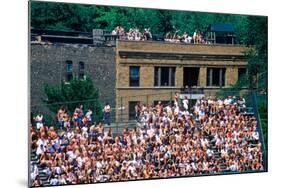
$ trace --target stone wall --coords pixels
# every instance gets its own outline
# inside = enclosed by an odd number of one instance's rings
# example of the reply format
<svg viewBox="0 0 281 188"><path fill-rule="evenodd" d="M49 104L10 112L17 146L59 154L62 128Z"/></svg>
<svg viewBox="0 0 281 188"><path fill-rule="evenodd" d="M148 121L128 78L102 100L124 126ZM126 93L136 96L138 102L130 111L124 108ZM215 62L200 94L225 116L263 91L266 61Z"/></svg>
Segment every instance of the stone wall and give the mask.
<svg viewBox="0 0 281 188"><path fill-rule="evenodd" d="M48 84L55 85L60 84L61 80L66 80L66 61L73 61L73 76L78 76L79 72L79 62L84 62L85 66L84 74L92 78L94 84L100 91L100 98L103 103L108 102L113 106L115 106L115 60L115 47L94 47L86 45L48 44L31 44L30 49L30 94L31 112L36 113L37 111L48 112L48 109L43 104L42 99L46 98L43 90L44 84Z"/></svg>

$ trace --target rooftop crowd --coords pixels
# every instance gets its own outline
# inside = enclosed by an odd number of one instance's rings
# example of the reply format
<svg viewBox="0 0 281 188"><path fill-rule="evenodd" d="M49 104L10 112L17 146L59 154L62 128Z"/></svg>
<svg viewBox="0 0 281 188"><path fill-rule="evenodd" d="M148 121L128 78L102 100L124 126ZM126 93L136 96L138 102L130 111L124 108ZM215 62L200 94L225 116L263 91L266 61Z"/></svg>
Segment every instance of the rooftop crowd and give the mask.
<svg viewBox="0 0 281 188"><path fill-rule="evenodd" d="M84 114L81 106L75 110L83 121L77 121L73 118L65 128L56 130L53 126L45 126L43 121L39 121L43 126L31 126L31 147L38 157L38 164L32 162L31 178L34 186L40 185L38 166L42 167L51 185L57 185L117 181L169 177L228 172L258 171L263 169L261 145L255 117L242 114L238 111L246 107L244 98L228 97L224 99L208 98L198 99L195 105L189 109L187 97L181 101L177 92L171 105L163 106L160 101L157 105L136 104L135 109L138 126L132 129L125 128L122 132L114 136L111 128L105 128L104 123L98 123L88 120L89 110ZM58 112L58 120L61 124L59 116L67 111L61 108ZM104 107L104 113L109 112L108 107Z"/></svg>
<svg viewBox="0 0 281 188"><path fill-rule="evenodd" d="M150 29L145 28L143 32L139 32L141 31L137 28L130 28L128 32L125 31L123 27L119 26L118 26L113 29L111 34L114 35L118 35L120 39L127 40L133 40L137 41L150 40L152 39L152 35L150 31Z"/></svg>
<svg viewBox="0 0 281 188"><path fill-rule="evenodd" d="M168 42L179 43L185 43L204 44L208 44L204 37L204 33L196 30L193 34L192 36L185 32L181 35L179 34L179 30L174 33L170 32L167 33L164 40Z"/></svg>
<svg viewBox="0 0 281 188"><path fill-rule="evenodd" d="M181 35L179 30L178 30L174 33L170 32L166 33L165 38L164 36L164 41L168 42L179 43L189 43L200 44L198 43L204 44L209 43L205 40L203 32L197 30L192 34L194 35L190 35L186 32L182 33L182 35ZM111 34L114 35L118 35L119 39L124 40L144 41L145 40L152 40L152 35L149 28L145 28L143 32L142 32L137 28L130 28L128 32L124 31L126 30L121 26L117 26L112 30Z"/></svg>

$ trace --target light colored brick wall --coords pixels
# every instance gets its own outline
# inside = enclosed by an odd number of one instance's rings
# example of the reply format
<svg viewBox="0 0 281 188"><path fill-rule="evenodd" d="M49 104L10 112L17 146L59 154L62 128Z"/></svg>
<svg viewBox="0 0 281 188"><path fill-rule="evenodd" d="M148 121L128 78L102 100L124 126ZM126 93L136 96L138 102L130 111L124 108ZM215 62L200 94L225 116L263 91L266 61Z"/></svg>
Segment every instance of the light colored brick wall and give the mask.
<svg viewBox="0 0 281 188"><path fill-rule="evenodd" d="M206 87L207 83L206 84L207 80L207 68L205 67L200 67L199 74L199 86L202 87Z"/></svg>
<svg viewBox="0 0 281 188"><path fill-rule="evenodd" d="M178 87L182 87L183 85L183 67L182 66L178 66L176 67L175 80L175 86Z"/></svg>
<svg viewBox="0 0 281 188"><path fill-rule="evenodd" d="M167 43L151 41L143 41L145 42L140 41L136 42L128 41L118 41L117 44L118 50L136 50L151 51L172 52L180 52L185 53L189 52L192 53L196 53L201 52L199 53L214 54L240 54L247 49L245 46L235 45L217 45L195 44L187 44Z"/></svg>
<svg viewBox="0 0 281 188"><path fill-rule="evenodd" d="M124 66L120 65L122 66L118 66L116 73L117 71L117 87L123 86L124 88L124 86L127 87L129 86L129 66Z"/></svg>
<svg viewBox="0 0 281 188"><path fill-rule="evenodd" d="M226 80L226 86L229 86L235 84L238 78L238 68L236 67L229 67L227 68L226 69L226 76L225 74Z"/></svg>
<svg viewBox="0 0 281 188"><path fill-rule="evenodd" d="M124 106L123 114L128 114L129 101L140 101L147 104L153 104L154 101L165 100L171 100L175 92L180 90L183 85L183 74L184 66L196 67L200 67L199 76L199 87L205 87L205 92L206 96L211 95L215 95L219 88L212 88L206 87L207 77L207 67L217 67L226 68L226 86L233 84L237 81L238 73L238 67L245 67L248 63L245 61L226 61L180 60L154 59L128 58L120 58L118 51L123 50L157 52L166 52L189 53L216 54L225 54L242 55L244 51L248 49L244 46L222 45L202 45L198 44L194 45L192 44L188 45L158 42L144 42L118 41L116 48L116 107ZM154 66L176 66L175 87L164 88L162 87L154 87ZM140 87L136 88L129 88L129 66L140 66ZM120 114L120 110L117 114Z"/></svg>
<svg viewBox="0 0 281 188"><path fill-rule="evenodd" d="M154 68L151 66L145 66L139 65L140 67L140 87L153 87L154 85Z"/></svg>

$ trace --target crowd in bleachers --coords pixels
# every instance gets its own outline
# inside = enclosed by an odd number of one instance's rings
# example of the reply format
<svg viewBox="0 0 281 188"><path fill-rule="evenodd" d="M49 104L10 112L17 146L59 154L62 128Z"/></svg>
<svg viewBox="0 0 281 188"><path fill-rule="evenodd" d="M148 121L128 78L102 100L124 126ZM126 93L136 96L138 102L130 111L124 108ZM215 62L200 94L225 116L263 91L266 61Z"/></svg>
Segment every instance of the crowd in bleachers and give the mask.
<svg viewBox="0 0 281 188"><path fill-rule="evenodd" d="M258 171L263 169L261 145L257 128L257 122L254 116L246 116L238 110L246 107L245 100L241 98L229 97L225 99L206 98L198 99L195 105L189 109L188 98L180 99L179 95L175 94L173 103L164 107L160 102L156 105L147 105L138 103L135 108L137 123L136 128L132 129L124 128L121 134L113 135L112 128L105 128L104 123L80 123L76 126L74 121L68 129L59 130L44 125L37 127L31 126L31 147L38 157L38 164L32 163L31 178L35 186L40 184L37 164L43 168L43 172L48 178L51 185L57 185L117 181L169 177L219 173L227 171L232 172ZM58 122L60 120L59 109L58 114Z"/></svg>

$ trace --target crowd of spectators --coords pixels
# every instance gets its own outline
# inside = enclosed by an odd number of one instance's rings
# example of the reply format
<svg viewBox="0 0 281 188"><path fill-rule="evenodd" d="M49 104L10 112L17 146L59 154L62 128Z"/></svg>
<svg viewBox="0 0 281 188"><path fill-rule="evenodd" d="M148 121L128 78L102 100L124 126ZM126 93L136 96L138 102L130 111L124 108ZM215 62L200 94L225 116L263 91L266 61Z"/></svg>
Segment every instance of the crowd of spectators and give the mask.
<svg viewBox="0 0 281 188"><path fill-rule="evenodd" d="M43 171L51 185L58 185L115 181L183 176L199 174L208 174L219 173L227 171L231 172L258 171L263 169L261 144L259 140L259 134L257 130L257 122L254 116L247 116L240 113L239 108L245 107L245 100L231 97L225 99L207 98L198 99L196 103L192 108L188 109L188 99L181 100L177 92L171 105L163 106L160 100L157 105L146 105L138 103L135 108L136 116L138 120L137 126L132 129L126 128L115 136L111 128L105 128L104 123L82 123L76 126L74 122L72 127L66 130L57 130L52 126L48 127L44 125L37 127L31 126L31 147L38 157L38 165L44 169ZM32 169L31 178L35 186L41 183L38 177L38 167L32 162ZM58 109L58 120L60 123L60 114L65 109ZM74 110L79 114L82 108Z"/></svg>
<svg viewBox="0 0 281 188"><path fill-rule="evenodd" d="M185 32L181 35L179 34L179 30L174 33L170 32L167 33L164 40L168 42L177 43L186 43L203 44L207 44L207 42L204 38L204 33L196 30L193 35L190 35L186 32Z"/></svg>
<svg viewBox="0 0 281 188"><path fill-rule="evenodd" d="M85 114L84 112L83 105L78 106L80 107L75 108L75 109L71 118L67 110L63 106L58 110L57 115L57 119L61 130L64 129L69 130L70 128L71 123L75 126L73 127L82 126L87 126L91 124L92 122L92 110L90 109L87 110Z"/></svg>
<svg viewBox="0 0 281 188"><path fill-rule="evenodd" d="M200 44L209 44L209 43L205 38L204 33L201 31L197 30L196 29L192 36L192 34L188 34L188 32L184 32L180 35L180 30L176 30L173 34L173 32L168 32L164 37L164 41L168 42L177 43L184 43L191 44L189 43ZM116 26L112 31L111 34L113 35L117 35L119 39L126 40L144 41L145 40L152 40L152 35L149 28L145 28L143 32L142 32L137 28L130 28L128 32L126 32L124 28L120 26Z"/></svg>
<svg viewBox="0 0 281 188"><path fill-rule="evenodd" d="M152 35L149 28L145 28L143 32L139 32L141 31L137 28L130 28L128 32L125 31L123 27L119 26L118 26L114 28L111 34L114 35L116 35L120 38L118 39L129 40L142 41L146 40L150 40L152 39Z"/></svg>

